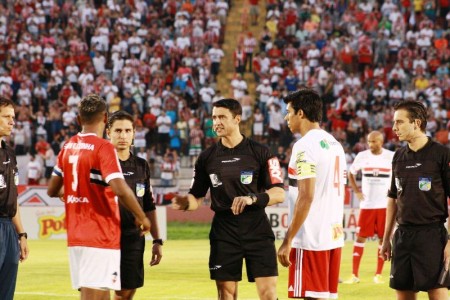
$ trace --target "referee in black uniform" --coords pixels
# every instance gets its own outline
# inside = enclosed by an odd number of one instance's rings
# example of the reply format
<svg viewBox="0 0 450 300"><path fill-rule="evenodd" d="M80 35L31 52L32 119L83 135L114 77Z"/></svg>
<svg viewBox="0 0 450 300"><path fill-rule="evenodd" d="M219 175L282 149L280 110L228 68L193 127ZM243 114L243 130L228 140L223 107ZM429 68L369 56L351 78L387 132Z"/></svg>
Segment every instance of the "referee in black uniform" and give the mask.
<svg viewBox="0 0 450 300"><path fill-rule="evenodd" d="M210 251L209 266L211 279L216 281L219 299L237 299L238 283L242 278L242 264L245 257L248 280L256 283L259 299L276 300L276 284L278 275L276 253L274 242L274 235L264 209L267 205L271 205L283 202L284 194L282 174L278 159L270 153L268 148L245 137L240 133L239 126L241 120L242 108L238 101L231 99L223 99L214 103L212 112L213 128L220 140L201 153L195 165L193 182L188 195L173 198L173 208L183 210L194 210L198 208L209 188L211 195L211 208L215 212L210 233Z"/></svg>
<svg viewBox="0 0 450 300"><path fill-rule="evenodd" d="M388 193L388 203L386 217L386 227L381 252L385 260L392 259L390 282L390 287L396 290L397 299L411 300L416 298L416 292L421 291L428 292L429 299L439 300L448 298L448 287L450 287L450 276L440 277L441 272L449 269L450 257L450 245L447 230L443 225L448 217L448 204L447 199L450 195L450 149L431 140L425 133L427 121L427 111L423 104L417 101L403 101L395 106L394 121L393 129L400 141L406 141L407 145L397 150L393 159L393 171L391 187ZM391 244L390 238L394 229L395 221L399 224L395 233Z"/></svg>
<svg viewBox="0 0 450 300"><path fill-rule="evenodd" d="M158 228L155 204L152 195L152 191L150 183L150 169L148 163L143 159L136 156L131 153L130 148L134 139L135 127L133 117L125 111L118 111L110 115L107 126L107 134L117 151L124 178L131 189L135 191L136 197L143 210L151 222L151 227L150 231L153 238L152 258L150 264L152 266L159 264L162 257L162 248L163 242L160 238ZM121 225L121 291L116 291L116 299L127 300L133 298L137 288L142 287L144 282L144 270L143 259L145 247L145 238L141 234L141 230L136 226L133 214L120 205Z"/></svg>
<svg viewBox="0 0 450 300"><path fill-rule="evenodd" d="M16 157L13 149L7 145L3 139L11 134L14 124L15 114L13 102L5 98L0 96L0 299L5 300L12 300L14 296L18 267L18 262L27 259L29 251L27 243L27 235L24 231L21 220L19 207L17 202L18 194L17 190L18 180L18 173Z"/></svg>

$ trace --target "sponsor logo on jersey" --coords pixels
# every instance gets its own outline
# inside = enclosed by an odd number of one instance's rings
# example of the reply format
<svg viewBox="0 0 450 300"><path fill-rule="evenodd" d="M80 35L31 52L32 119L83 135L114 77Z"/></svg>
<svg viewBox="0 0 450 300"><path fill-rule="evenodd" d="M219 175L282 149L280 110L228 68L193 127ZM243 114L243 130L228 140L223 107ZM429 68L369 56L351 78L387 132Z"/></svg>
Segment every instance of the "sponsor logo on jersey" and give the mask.
<svg viewBox="0 0 450 300"><path fill-rule="evenodd" d="M328 150L330 147L327 141L325 140L321 140L320 143L321 148L324 149Z"/></svg>
<svg viewBox="0 0 450 300"><path fill-rule="evenodd" d="M417 168L421 166L423 164L419 163L415 163L417 164L407 166L405 167L406 169Z"/></svg>
<svg viewBox="0 0 450 300"><path fill-rule="evenodd" d="M210 179L213 187L217 187L221 185L222 185L222 183L219 178L217 174L210 174Z"/></svg>
<svg viewBox="0 0 450 300"><path fill-rule="evenodd" d="M134 175L134 172L128 171L130 172L124 172L123 175L126 176L130 176Z"/></svg>
<svg viewBox="0 0 450 300"><path fill-rule="evenodd" d="M89 199L88 201L87 197L77 197L72 195L68 195L67 199L67 203L69 204L72 203L89 203Z"/></svg>
<svg viewBox="0 0 450 300"><path fill-rule="evenodd" d="M145 193L145 184L139 183L137 183L136 186L136 193L137 197L143 197Z"/></svg>
<svg viewBox="0 0 450 300"><path fill-rule="evenodd" d="M211 267L210 266L210 270L217 270L221 268L223 266L219 265L215 265Z"/></svg>
<svg viewBox="0 0 450 300"><path fill-rule="evenodd" d="M251 171L241 171L240 179L242 184L251 184L252 182L253 176L253 172Z"/></svg>
<svg viewBox="0 0 450 300"><path fill-rule="evenodd" d="M427 177L419 177L419 189L422 191L430 191L431 189L431 178Z"/></svg>
<svg viewBox="0 0 450 300"><path fill-rule="evenodd" d="M223 163L231 163L240 161L240 158L233 158L229 160L220 161Z"/></svg>
<svg viewBox="0 0 450 300"><path fill-rule="evenodd" d="M118 274L119 273L115 272L113 273L112 274L112 283L115 283L117 280Z"/></svg>
<svg viewBox="0 0 450 300"><path fill-rule="evenodd" d="M274 157L268 160L269 173L271 180L272 184L280 183L284 183L283 182L281 167L279 161L277 157Z"/></svg>

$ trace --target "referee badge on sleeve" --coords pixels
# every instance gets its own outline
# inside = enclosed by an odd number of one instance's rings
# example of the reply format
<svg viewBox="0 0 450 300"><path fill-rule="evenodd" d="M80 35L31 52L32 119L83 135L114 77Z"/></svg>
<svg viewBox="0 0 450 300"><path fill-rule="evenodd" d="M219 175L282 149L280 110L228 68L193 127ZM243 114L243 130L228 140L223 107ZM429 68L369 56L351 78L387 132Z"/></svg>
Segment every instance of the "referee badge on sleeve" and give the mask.
<svg viewBox="0 0 450 300"><path fill-rule="evenodd" d="M253 176L253 172L251 171L241 171L240 179L242 184L251 184L252 182Z"/></svg>
<svg viewBox="0 0 450 300"><path fill-rule="evenodd" d="M143 197L145 193L145 184L139 183L137 183L136 186L136 193L137 197Z"/></svg>
<svg viewBox="0 0 450 300"><path fill-rule="evenodd" d="M419 189L422 191L430 191L431 189L431 178L425 177L419 177Z"/></svg>

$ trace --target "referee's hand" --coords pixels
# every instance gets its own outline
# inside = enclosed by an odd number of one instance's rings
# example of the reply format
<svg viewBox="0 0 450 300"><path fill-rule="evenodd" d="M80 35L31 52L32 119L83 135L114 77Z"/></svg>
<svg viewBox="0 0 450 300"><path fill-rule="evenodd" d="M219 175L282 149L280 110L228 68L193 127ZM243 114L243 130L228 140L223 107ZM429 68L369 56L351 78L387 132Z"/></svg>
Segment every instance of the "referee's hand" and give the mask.
<svg viewBox="0 0 450 300"><path fill-rule="evenodd" d="M178 196L173 197L171 201L172 201L172 208L178 210L188 210L189 208L189 200L188 195L183 195L185 196L180 195L176 195Z"/></svg>
<svg viewBox="0 0 450 300"><path fill-rule="evenodd" d="M232 204L231 209L234 215L237 215L242 213L247 205L251 205L253 201L251 200L253 199L248 196L238 196L240 197L235 197Z"/></svg>

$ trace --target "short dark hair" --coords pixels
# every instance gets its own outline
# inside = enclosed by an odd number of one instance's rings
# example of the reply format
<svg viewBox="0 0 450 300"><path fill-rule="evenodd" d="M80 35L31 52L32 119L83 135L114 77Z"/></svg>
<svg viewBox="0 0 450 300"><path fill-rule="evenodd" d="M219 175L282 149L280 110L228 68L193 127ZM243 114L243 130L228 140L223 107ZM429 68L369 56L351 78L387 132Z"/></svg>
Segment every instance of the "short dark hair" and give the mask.
<svg viewBox="0 0 450 300"><path fill-rule="evenodd" d="M5 97L1 96L0 97L0 111L2 107L13 106L11 107L15 108L15 105L13 101Z"/></svg>
<svg viewBox="0 0 450 300"><path fill-rule="evenodd" d="M407 111L410 123L412 123L417 119L421 121L420 126L421 131L424 132L426 131L427 119L427 110L423 103L419 101L413 100L407 100L396 103L394 106L395 111L399 110L403 110Z"/></svg>
<svg viewBox="0 0 450 300"><path fill-rule="evenodd" d="M113 113L109 116L107 124L107 128L110 129L113 125L115 121L122 120L127 120L131 122L133 127L133 129L135 129L135 125L134 120L132 115L125 111L121 110L120 110Z"/></svg>
<svg viewBox="0 0 450 300"><path fill-rule="evenodd" d="M322 101L318 93L310 88L303 87L298 90L287 95L283 100L286 104L291 103L291 106L296 114L301 109L308 120L312 122L322 122Z"/></svg>
<svg viewBox="0 0 450 300"><path fill-rule="evenodd" d="M101 117L101 114L105 113L107 109L106 101L103 98L96 94L89 94L83 98L80 103L79 108L79 115L82 123L91 124L96 121Z"/></svg>
<svg viewBox="0 0 450 300"><path fill-rule="evenodd" d="M228 109L231 113L234 118L237 115L242 115L242 107L240 103L236 100L231 98L225 98L227 99L222 99L218 101L213 103L213 107L220 107Z"/></svg>

